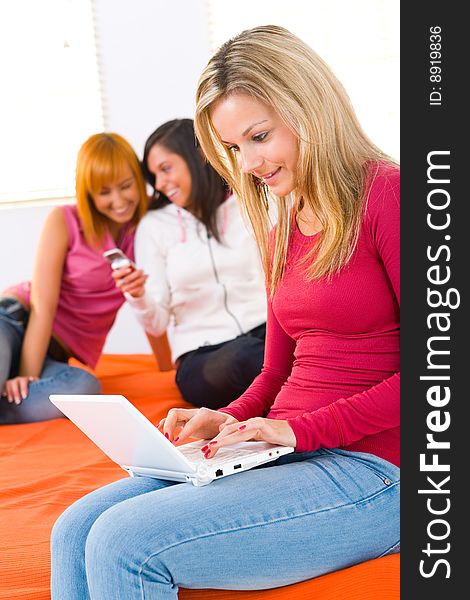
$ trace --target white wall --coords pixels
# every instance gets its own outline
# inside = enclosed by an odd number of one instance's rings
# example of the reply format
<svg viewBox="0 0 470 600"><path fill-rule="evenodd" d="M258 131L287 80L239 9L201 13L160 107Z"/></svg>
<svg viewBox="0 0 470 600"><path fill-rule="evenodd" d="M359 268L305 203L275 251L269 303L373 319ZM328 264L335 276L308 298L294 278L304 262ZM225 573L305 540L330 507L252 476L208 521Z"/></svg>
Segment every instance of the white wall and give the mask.
<svg viewBox="0 0 470 600"><path fill-rule="evenodd" d="M94 0L97 46L100 63L105 129L119 132L128 139L141 156L146 137L161 123L171 118L192 116L194 111L194 94L198 77L210 54L207 6L206 0ZM356 36L364 42L369 34L360 30L374 16L377 30L367 51L361 46L361 51L373 62L361 71L364 78L363 87L386 95L385 100L375 96L366 97L364 104L355 106L360 116L369 113L374 116L372 138L393 155L398 156L398 126L391 132L387 130L388 96L394 94L393 110L398 111L398 60L394 55L378 74L373 61L393 53L383 40L391 40L381 33L381 29L398 32L398 4L392 23L387 17L390 0L353 0L349 16L355 23L332 21L326 0L321 0L315 4L318 31L308 26L304 40L320 51L318 45L324 37L333 41L325 47L325 56L335 64L335 56L328 56L328 48L337 48L342 57L345 47L340 45L341 31L349 41L349 26L353 45ZM51 207L0 208L0 290L11 284L31 277L35 249L43 221ZM124 305L107 340L104 352L127 353L150 352L147 340L130 310ZM221 0L218 4L227 25L232 24L231 11L254 17L255 4L247 8L242 2L235 4ZM275 21L276 10L285 9L283 0L276 0L270 10L272 14L259 16L260 22ZM339 74L348 88L348 67ZM381 136L385 135L391 147L381 143ZM252 26L259 23L246 22L242 26ZM323 38L320 34L323 26L327 32ZM370 16L372 7L377 14ZM283 17L278 19L287 27ZM375 80L371 86L371 72Z"/></svg>
<svg viewBox="0 0 470 600"><path fill-rule="evenodd" d="M119 132L130 141L140 156L147 136L160 124L172 118L192 116L194 111L194 95L197 79L209 56L209 43L205 0L173 0L169 2L158 0L95 0L95 25L101 73L105 129ZM1 234L0 253L0 291L11 284L31 278L35 251L43 222L51 206L30 206L17 208L0 208L0 230ZM150 351L145 335L128 307L124 305L107 340L104 351L110 353L146 353Z"/></svg>
<svg viewBox="0 0 470 600"><path fill-rule="evenodd" d="M104 108L105 129L118 131L128 139L140 153L149 134L160 124L172 118L189 117L194 114L194 96L198 77L209 57L209 38L205 0L95 0L95 24L100 65Z"/></svg>

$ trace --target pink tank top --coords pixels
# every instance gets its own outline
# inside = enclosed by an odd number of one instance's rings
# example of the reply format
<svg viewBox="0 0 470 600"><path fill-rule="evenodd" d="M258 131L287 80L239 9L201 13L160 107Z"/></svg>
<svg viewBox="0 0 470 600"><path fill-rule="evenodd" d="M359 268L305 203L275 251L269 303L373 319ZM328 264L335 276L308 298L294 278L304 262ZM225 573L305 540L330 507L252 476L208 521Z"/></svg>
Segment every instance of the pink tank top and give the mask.
<svg viewBox="0 0 470 600"><path fill-rule="evenodd" d="M75 204L62 207L68 233L68 249L65 260L58 305L53 324L53 333L66 344L76 358L91 367L95 367L105 342L106 337L114 322L118 310L125 301L123 294L116 286L111 274L110 263L102 256L102 252L117 246L130 258L134 260L134 231L130 225L125 225L121 231L119 239L115 242L109 232L104 237L101 249L97 250L89 246L85 240ZM31 282L24 282L9 288L2 293L12 293L29 306Z"/></svg>

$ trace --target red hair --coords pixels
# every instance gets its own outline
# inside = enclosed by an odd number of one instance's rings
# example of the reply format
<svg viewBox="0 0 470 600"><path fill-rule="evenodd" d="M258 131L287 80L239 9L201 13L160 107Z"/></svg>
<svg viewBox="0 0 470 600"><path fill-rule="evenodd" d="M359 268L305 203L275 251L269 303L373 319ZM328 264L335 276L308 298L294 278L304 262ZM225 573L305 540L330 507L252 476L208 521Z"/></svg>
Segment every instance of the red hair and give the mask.
<svg viewBox="0 0 470 600"><path fill-rule="evenodd" d="M78 154L76 168L76 189L77 209L83 228L85 238L90 245L98 245L106 232L109 220L96 209L93 196L100 191L102 187L118 180L127 166L131 169L139 192L139 202L131 222L135 227L147 210L148 204L148 197L138 157L129 143L121 135L114 133L98 133L90 137L81 147Z"/></svg>

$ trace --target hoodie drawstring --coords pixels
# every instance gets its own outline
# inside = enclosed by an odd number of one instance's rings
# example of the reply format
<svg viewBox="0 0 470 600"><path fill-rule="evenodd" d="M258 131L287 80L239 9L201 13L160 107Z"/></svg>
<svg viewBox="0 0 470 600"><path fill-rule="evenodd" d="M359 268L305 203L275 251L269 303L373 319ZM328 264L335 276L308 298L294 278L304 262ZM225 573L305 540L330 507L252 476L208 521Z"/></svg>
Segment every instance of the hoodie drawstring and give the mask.
<svg viewBox="0 0 470 600"><path fill-rule="evenodd" d="M227 230L228 224L228 213L227 204L226 200L223 204L223 221L221 231L221 235L224 236Z"/></svg>
<svg viewBox="0 0 470 600"><path fill-rule="evenodd" d="M184 224L182 213L180 208L178 208L177 211L177 216L179 228L180 236L180 242L184 244L187 240L186 231Z"/></svg>

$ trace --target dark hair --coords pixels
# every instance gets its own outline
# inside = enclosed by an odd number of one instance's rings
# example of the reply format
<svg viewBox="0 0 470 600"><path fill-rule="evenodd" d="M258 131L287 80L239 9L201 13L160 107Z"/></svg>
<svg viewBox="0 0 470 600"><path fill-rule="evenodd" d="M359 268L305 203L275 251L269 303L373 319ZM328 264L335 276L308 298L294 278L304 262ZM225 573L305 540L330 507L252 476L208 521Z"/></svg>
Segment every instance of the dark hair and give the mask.
<svg viewBox="0 0 470 600"><path fill-rule="evenodd" d="M188 166L192 181L190 203L192 212L197 219L203 223L209 233L220 242L220 237L217 227L216 210L226 198L229 191L226 183L205 159L194 132L194 124L191 118L171 120L161 125L150 135L145 144L142 165L142 171L145 179L152 187L154 191L150 209L159 209L171 202L162 192L157 192L155 175L149 171L147 164L148 156L154 145L158 144L170 151L182 157Z"/></svg>

